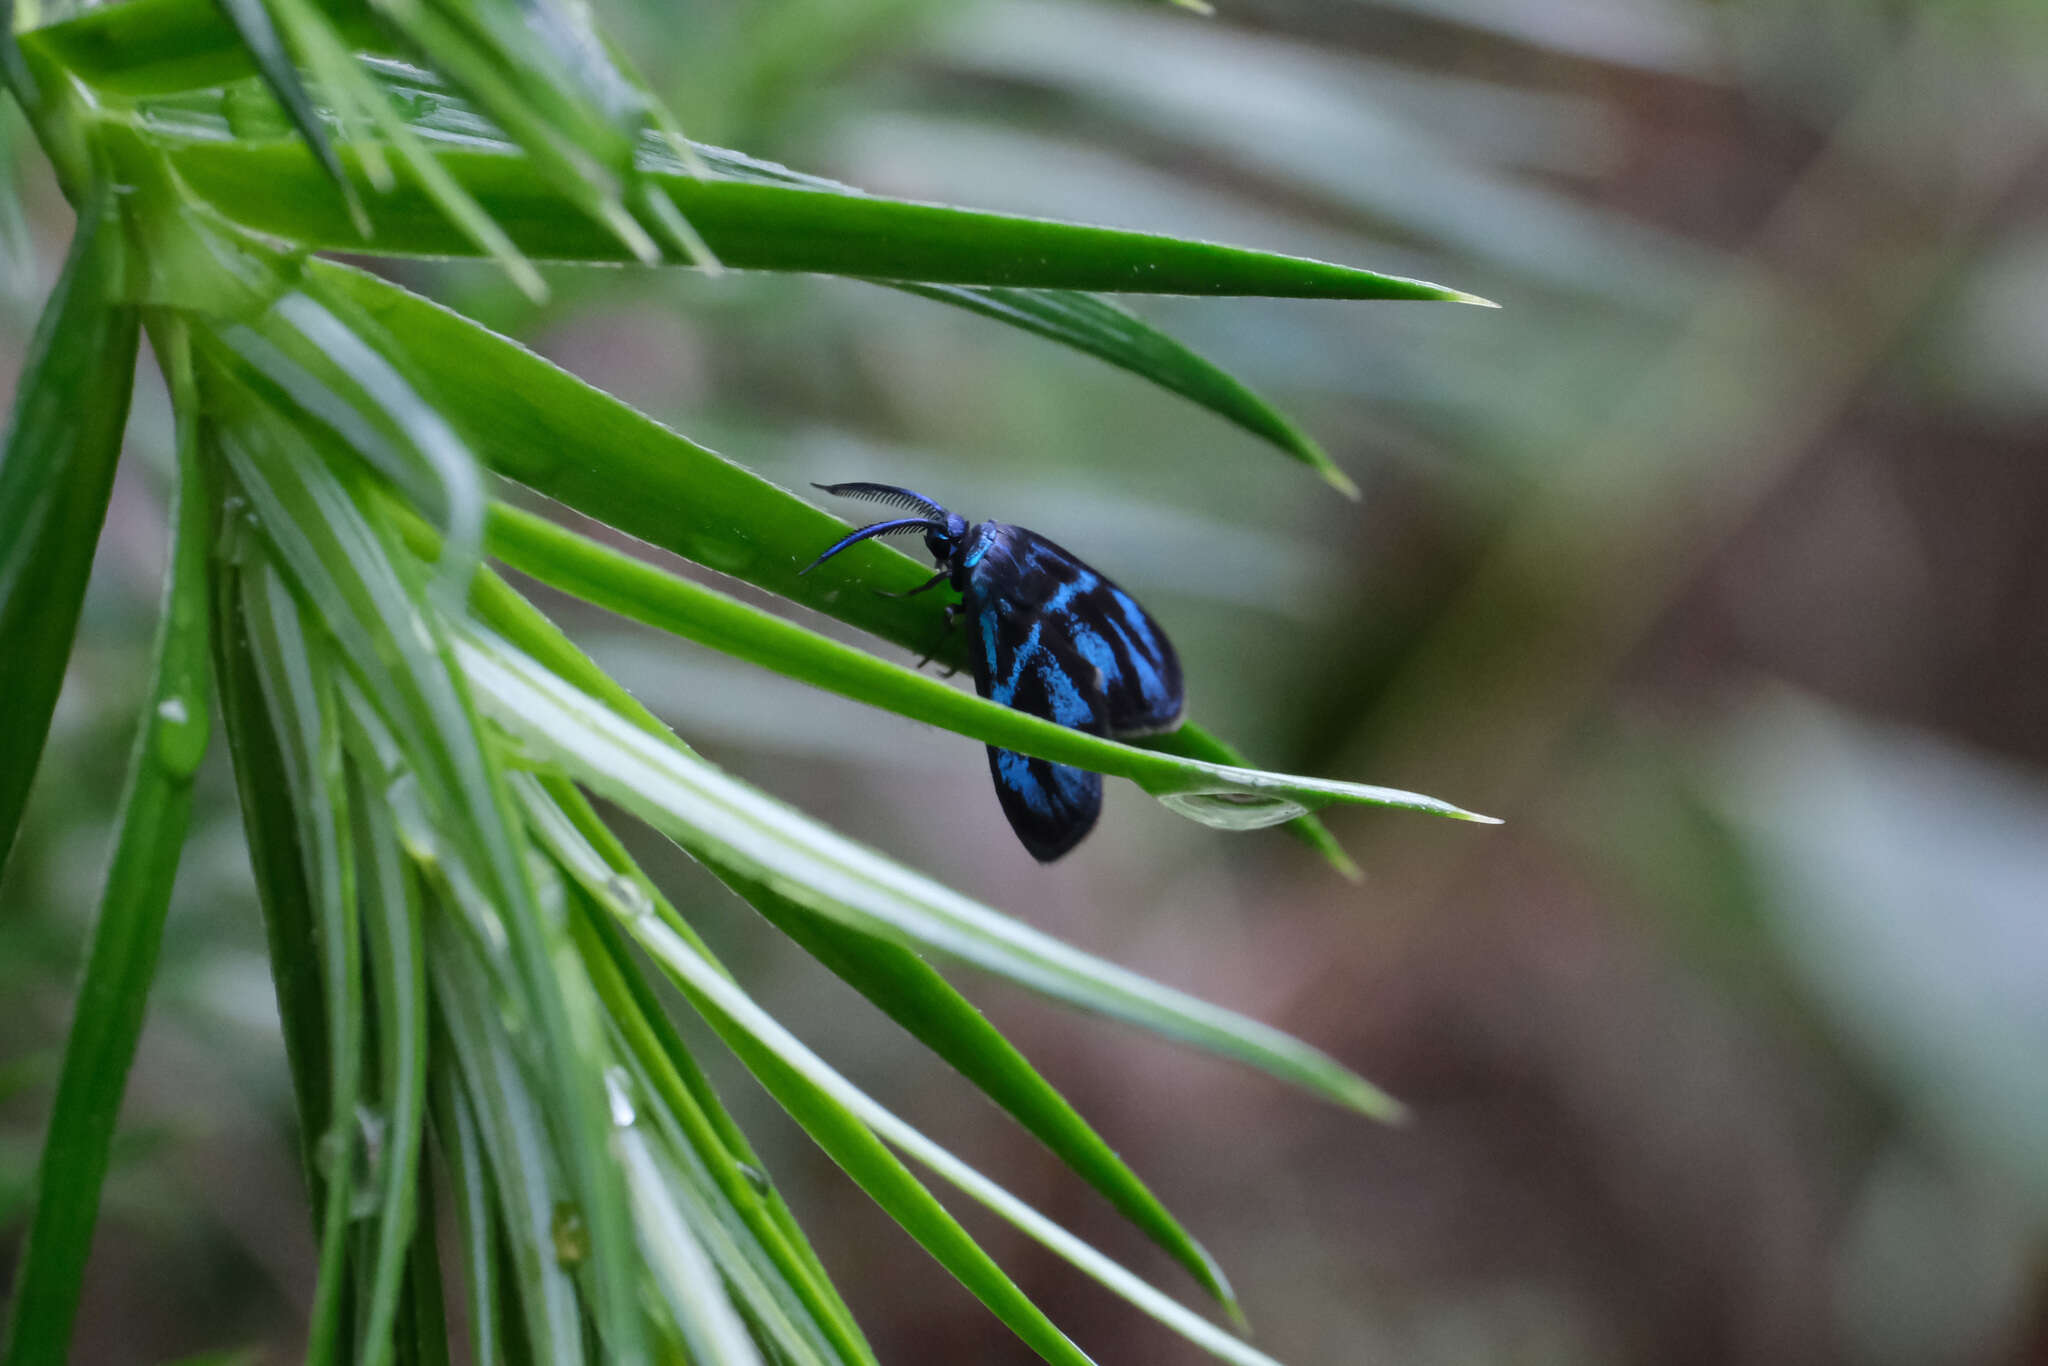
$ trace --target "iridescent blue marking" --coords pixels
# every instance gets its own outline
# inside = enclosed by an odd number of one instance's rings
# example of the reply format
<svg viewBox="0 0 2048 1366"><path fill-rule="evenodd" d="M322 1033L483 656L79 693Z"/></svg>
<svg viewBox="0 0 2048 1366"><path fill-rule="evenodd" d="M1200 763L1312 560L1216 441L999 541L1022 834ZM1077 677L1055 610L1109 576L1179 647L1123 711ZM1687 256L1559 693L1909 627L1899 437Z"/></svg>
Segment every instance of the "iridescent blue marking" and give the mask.
<svg viewBox="0 0 2048 1366"><path fill-rule="evenodd" d="M1098 686L1106 689L1110 680L1120 672L1120 665L1113 647L1088 625L1075 621L1070 631L1076 648L1099 673Z"/></svg>
<svg viewBox="0 0 2048 1366"><path fill-rule="evenodd" d="M821 554L813 569L848 547L875 536L923 533L925 547L963 597L976 685L983 696L1069 727L1110 736L1150 733L1175 724L1182 710L1181 670L1172 646L1135 600L1055 544L1027 529L996 522L970 523L917 493L892 486L859 483L822 486L829 492L891 504L917 514L861 528ZM1100 809L1103 783L1099 774L989 746L988 760L1004 813L1021 842L1040 862L1060 858L1090 831Z"/></svg>
<svg viewBox="0 0 2048 1366"><path fill-rule="evenodd" d="M1159 643L1152 632L1147 615L1129 595L1119 588L1111 588L1112 596L1123 610L1123 620L1127 620L1135 626L1142 638L1148 654L1155 655L1161 653Z"/></svg>
<svg viewBox="0 0 2048 1366"><path fill-rule="evenodd" d="M1018 796L1035 810L1045 810L1048 804L1046 794L1030 770L1028 757L1013 751L1003 750L997 753L997 767L1002 780L1017 792Z"/></svg>
<svg viewBox="0 0 2048 1366"><path fill-rule="evenodd" d="M1164 691L1162 681L1153 665L1150 653L1137 647L1121 618L1111 618L1109 624L1121 639L1125 647L1126 662L1137 672L1141 691L1147 698L1160 697ZM1140 625L1140 629L1150 640L1150 633Z"/></svg>
<svg viewBox="0 0 2048 1366"><path fill-rule="evenodd" d="M995 539L994 526L985 522L977 533L975 541L965 556L962 562L964 566L971 569L980 563Z"/></svg>
<svg viewBox="0 0 2048 1366"><path fill-rule="evenodd" d="M988 676L993 682L998 668L998 652L997 611L992 607L985 607L980 614L978 626L985 652Z"/></svg>
<svg viewBox="0 0 2048 1366"><path fill-rule="evenodd" d="M1096 708L1083 698L1073 679L1053 661L1048 659L1040 670L1040 678L1044 682L1051 711L1051 719L1064 726L1079 728L1096 718Z"/></svg>

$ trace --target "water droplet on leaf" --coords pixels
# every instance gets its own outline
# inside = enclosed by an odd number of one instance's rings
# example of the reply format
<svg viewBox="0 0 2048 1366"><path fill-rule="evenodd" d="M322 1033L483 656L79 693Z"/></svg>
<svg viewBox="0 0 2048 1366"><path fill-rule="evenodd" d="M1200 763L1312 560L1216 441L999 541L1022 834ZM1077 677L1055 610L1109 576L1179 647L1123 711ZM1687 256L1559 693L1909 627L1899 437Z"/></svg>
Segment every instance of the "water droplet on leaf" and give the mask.
<svg viewBox="0 0 2048 1366"><path fill-rule="evenodd" d="M209 736L208 719L204 708L181 696L171 695L160 700L155 709L152 741L157 762L170 776L181 779L191 778L204 756Z"/></svg>
<svg viewBox="0 0 2048 1366"><path fill-rule="evenodd" d="M1159 798L1162 804L1179 814L1210 827L1233 830L1251 830L1276 825L1306 814L1309 808L1292 798L1276 793L1263 793L1240 790L1162 794Z"/></svg>
<svg viewBox="0 0 2048 1366"><path fill-rule="evenodd" d="M588 1229L580 1209L575 1203L565 1201L555 1204L551 1225L551 1236L557 1263L567 1271L581 1264L590 1254L590 1241Z"/></svg>
<svg viewBox="0 0 2048 1366"><path fill-rule="evenodd" d="M605 895L615 903L620 913L632 920L653 914L654 906L651 898L636 880L624 874L615 873L605 880Z"/></svg>

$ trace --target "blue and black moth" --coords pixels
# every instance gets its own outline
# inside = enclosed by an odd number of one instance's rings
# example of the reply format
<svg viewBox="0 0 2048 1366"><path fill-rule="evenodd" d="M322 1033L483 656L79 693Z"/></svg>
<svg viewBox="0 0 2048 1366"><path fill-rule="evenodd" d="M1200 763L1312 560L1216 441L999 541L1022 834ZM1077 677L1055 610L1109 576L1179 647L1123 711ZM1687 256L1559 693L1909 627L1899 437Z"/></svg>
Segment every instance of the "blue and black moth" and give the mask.
<svg viewBox="0 0 2048 1366"><path fill-rule="evenodd" d="M1181 667L1166 634L1131 596L1057 544L1030 530L992 520L971 524L920 494L893 486L859 482L815 486L831 494L891 504L913 514L861 527L824 551L803 573L859 542L877 536L920 533L939 571L911 594L947 583L962 596L948 617L967 621L973 682L981 696L1092 734L1122 738L1169 730L1180 724L1184 701ZM1049 863L1072 849L1093 828L1102 802L1102 779L1092 772L989 746L988 759L999 799L1013 831L1035 859Z"/></svg>

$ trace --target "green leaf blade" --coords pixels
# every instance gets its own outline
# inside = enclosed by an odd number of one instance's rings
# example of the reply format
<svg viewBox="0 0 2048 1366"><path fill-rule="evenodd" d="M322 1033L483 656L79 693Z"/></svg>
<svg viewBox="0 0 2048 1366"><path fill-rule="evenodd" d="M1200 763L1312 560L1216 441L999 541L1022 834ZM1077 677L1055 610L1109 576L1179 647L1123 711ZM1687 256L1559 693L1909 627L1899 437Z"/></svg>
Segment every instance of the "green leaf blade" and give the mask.
<svg viewBox="0 0 2048 1366"><path fill-rule="evenodd" d="M1308 435L1270 403L1226 371L1109 300L1073 291L907 284L891 287L988 317L1104 360L1200 405L1271 444L1306 465L1347 498L1358 499L1358 487Z"/></svg>
<svg viewBox="0 0 2048 1366"><path fill-rule="evenodd" d="M121 238L105 191L96 191L82 206L66 265L42 313L20 379L0 459L0 698L6 699L0 730L0 868L13 844L65 672L121 446L139 341L138 313L111 303L124 265Z"/></svg>
<svg viewBox="0 0 2048 1366"><path fill-rule="evenodd" d="M10 1366L34 1366L65 1361L123 1092L142 1028L172 889L190 819L193 777L207 747L211 693L208 552L212 543L211 505L200 459L189 377L181 339L171 343L172 388L179 394L179 487L174 501L171 551L152 673L119 816L116 841L98 911L33 1189L34 1201L15 1279L10 1318L0 1357Z"/></svg>
<svg viewBox="0 0 2048 1366"><path fill-rule="evenodd" d="M913 952L810 911L761 883L735 885L734 889L765 918L988 1095L1178 1263L1239 1322L1242 1314L1221 1268L1101 1137L986 1018Z"/></svg>
<svg viewBox="0 0 2048 1366"><path fill-rule="evenodd" d="M490 519L491 550L513 567L574 595L805 682L1001 747L1130 779L1183 814L1231 829L1277 823L1275 816L1338 801L1399 807L1467 820L1488 820L1430 797L1398 790L1229 767L1134 747L1086 733L983 699L910 669L883 660L627 556L522 511L495 504Z"/></svg>
<svg viewBox="0 0 2048 1366"><path fill-rule="evenodd" d="M847 525L761 477L664 427L521 347L452 312L363 272L323 261L309 264L309 282L364 309L404 351L396 359L498 472L641 539L849 623L913 651L960 663L958 635L947 631L939 602L895 596L921 583L927 572L893 548L870 541L807 576L798 572ZM1015 724L1028 727L1033 719L1010 712ZM562 460L564 450L582 451L582 459ZM474 363L458 364L451 358L468 354Z"/></svg>
<svg viewBox="0 0 2048 1366"><path fill-rule="evenodd" d="M1167 236L813 189L649 173L727 269L831 274L888 281L1120 292L1366 300L1485 302L1442 286L1323 261ZM275 141L259 144L196 142L169 148L169 159L185 182L216 209L245 226L323 249L363 250L334 188L303 143ZM621 262L633 259L610 231L560 212L561 201L520 156L441 145L429 154L443 174L499 226L518 251L530 259L572 262ZM438 257L475 255L478 241L451 220L442 200L410 181L367 204L379 254Z"/></svg>
<svg viewBox="0 0 2048 1366"><path fill-rule="evenodd" d="M346 211L361 234L367 229L357 192L345 172L270 13L261 0L216 0L222 13L233 26L256 65L266 86L271 90L343 198Z"/></svg>
<svg viewBox="0 0 2048 1366"><path fill-rule="evenodd" d="M786 894L859 930L967 963L1074 1006L1116 1018L1195 1047L1240 1061L1361 1113L1384 1119L1399 1118L1403 1107L1369 1083L1312 1047L1270 1028L1100 961L909 871L662 742L481 633L471 633L458 648L482 708L520 742L532 760L555 764L663 831L720 874L771 882Z"/></svg>

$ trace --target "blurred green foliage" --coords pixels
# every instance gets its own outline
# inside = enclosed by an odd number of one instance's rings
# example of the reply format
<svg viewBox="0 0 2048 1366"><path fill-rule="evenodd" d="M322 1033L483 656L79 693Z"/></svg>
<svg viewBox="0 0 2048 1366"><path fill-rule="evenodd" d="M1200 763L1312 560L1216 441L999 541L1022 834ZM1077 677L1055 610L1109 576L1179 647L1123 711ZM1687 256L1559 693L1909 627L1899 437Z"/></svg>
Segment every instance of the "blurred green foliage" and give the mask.
<svg viewBox="0 0 2048 1366"><path fill-rule="evenodd" d="M613 7L604 20L688 131L887 193L1253 244L1455 282L1505 304L1501 312L1155 300L1139 310L1291 411L1365 491L1346 506L1228 429L1117 374L933 304L847 282L550 269L539 305L481 263L408 264L402 277L778 481L883 476L1057 535L1154 602L1188 656L1199 715L1285 768L1419 785L1510 821L1483 851L1459 831L1336 819L1369 874L1354 890L1280 842L1217 841L1153 810L1112 810L1101 839L1055 875L1036 875L1006 848L971 745L865 713L543 597L603 665L708 754L853 834L1098 952L1216 995L1318 1042L1414 1103L1409 1129L1370 1134L1244 1080L995 999L987 1007L1232 1269L1265 1348L1290 1361L2022 1362L2043 1351L2045 848L2048 379L2048 305L2048 37L2039 5L1793 0L1498 6L1475 0L1247 0L1206 21L1146 6L1010 1ZM119 1149L79 1359L159 1358L232 1340L295 1344L311 1287L312 1247L267 1204L299 1198L280 1140L290 1109L227 774L208 765L125 1132L158 1136L143 1159ZM161 558L160 491L131 459L116 494L49 754L0 902L0 979L7 983L0 1211L20 1212L136 708ZM1136 1247L1037 1158L793 956L714 916L704 934L790 1028L822 1038L879 1098L956 1149L1011 1158L1012 1185L1113 1250ZM885 1360L1025 1360L838 1190L827 1167L739 1094L733 1100ZM27 211L1 223L19 348L58 256L50 188L14 153ZM1075 1331L1097 1360L1195 1360L1192 1348L1084 1307ZM993 1239L1034 1295L1083 1297L1070 1272ZM168 468L168 409L139 399L130 449ZM672 896L692 877L635 843Z"/></svg>

